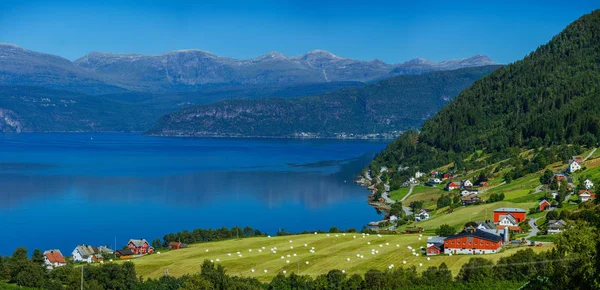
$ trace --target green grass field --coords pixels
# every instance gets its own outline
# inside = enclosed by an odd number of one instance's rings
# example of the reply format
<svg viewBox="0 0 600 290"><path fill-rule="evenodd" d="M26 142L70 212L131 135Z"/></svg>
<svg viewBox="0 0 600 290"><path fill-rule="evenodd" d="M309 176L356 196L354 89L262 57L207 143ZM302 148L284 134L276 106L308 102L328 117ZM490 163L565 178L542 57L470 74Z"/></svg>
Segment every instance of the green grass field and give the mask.
<svg viewBox="0 0 600 290"><path fill-rule="evenodd" d="M262 281L269 281L278 273L284 270L288 273L294 272L313 276L324 274L333 269L343 270L349 274L363 274L370 269L386 270L391 263L400 268L406 260L406 266L415 266L420 270L445 262L455 276L461 268L473 255L433 256L429 260L419 252L419 248L426 245L426 234L419 241L419 235L372 235L362 238L361 234L348 233L344 235L311 234L268 238L262 237L196 244L184 249L168 251L131 260L135 263L138 276L157 278L162 276L166 267L170 275L178 276L186 274L199 272L201 263L207 259L223 265L228 274L251 277L255 277ZM497 254L487 255L484 257L494 260L513 253L518 249L509 249ZM414 247L420 255L416 257L406 246ZM551 246L539 247L535 251L548 250ZM277 246L276 254L269 250ZM372 256L371 250L380 251ZM312 247L316 250L313 254L309 251ZM237 255L238 250L243 257ZM360 259L357 254L364 256Z"/></svg>
<svg viewBox="0 0 600 290"><path fill-rule="evenodd" d="M389 197L394 200L398 201L408 194L410 187L402 187L397 190L389 192Z"/></svg>

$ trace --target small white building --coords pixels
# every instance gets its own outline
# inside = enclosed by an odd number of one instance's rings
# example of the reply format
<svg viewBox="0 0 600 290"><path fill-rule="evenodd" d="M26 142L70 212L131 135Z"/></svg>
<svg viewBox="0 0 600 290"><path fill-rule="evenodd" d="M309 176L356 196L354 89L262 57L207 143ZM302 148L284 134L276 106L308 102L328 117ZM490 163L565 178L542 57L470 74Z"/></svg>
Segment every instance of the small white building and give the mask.
<svg viewBox="0 0 600 290"><path fill-rule="evenodd" d="M430 218L430 214L424 209L421 209L415 216L415 221L421 221L426 220Z"/></svg>
<svg viewBox="0 0 600 290"><path fill-rule="evenodd" d="M571 160L568 166L567 170L571 173L575 172L581 169L581 164L575 160Z"/></svg>
<svg viewBox="0 0 600 290"><path fill-rule="evenodd" d="M473 185L473 184L470 180L466 179L468 180L463 180L462 183L462 187L472 187Z"/></svg>
<svg viewBox="0 0 600 290"><path fill-rule="evenodd" d="M588 190L581 190L578 195L580 203L581 202L585 202L596 199L595 198L595 194L592 191Z"/></svg>
<svg viewBox="0 0 600 290"><path fill-rule="evenodd" d="M415 178L418 178L416 179L420 178L425 175L425 173L418 171L415 173Z"/></svg>
<svg viewBox="0 0 600 290"><path fill-rule="evenodd" d="M43 253L44 255L44 264L46 268L46 269L51 270L57 267L59 267L67 265L66 261L59 249L51 249L53 250L48 250Z"/></svg>
<svg viewBox="0 0 600 290"><path fill-rule="evenodd" d="M513 215L509 214L505 215L500 215L498 224L502 226L508 227L512 227L517 226L519 225Z"/></svg>
<svg viewBox="0 0 600 290"><path fill-rule="evenodd" d="M443 182L438 178L430 178L429 181L430 184L440 184Z"/></svg>
<svg viewBox="0 0 600 290"><path fill-rule="evenodd" d="M392 215L389 217L389 221L392 222L396 222L398 221L398 217L396 215Z"/></svg>
<svg viewBox="0 0 600 290"><path fill-rule="evenodd" d="M388 168L384 166L385 167L381 167L380 169L380 173L382 173L388 171Z"/></svg>
<svg viewBox="0 0 600 290"><path fill-rule="evenodd" d="M589 189L588 190L593 188L594 186L593 182L588 179L587 179L583 182L585 189Z"/></svg>

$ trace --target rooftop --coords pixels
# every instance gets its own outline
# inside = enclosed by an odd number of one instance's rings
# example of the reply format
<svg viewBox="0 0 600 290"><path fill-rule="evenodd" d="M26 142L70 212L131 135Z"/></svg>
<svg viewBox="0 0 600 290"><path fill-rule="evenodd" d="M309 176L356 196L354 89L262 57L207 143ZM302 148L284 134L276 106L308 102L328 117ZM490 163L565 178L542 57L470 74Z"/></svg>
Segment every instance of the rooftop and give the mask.
<svg viewBox="0 0 600 290"><path fill-rule="evenodd" d="M495 209L494 212L519 212L526 213L527 211L523 209L517 208L497 208L499 209Z"/></svg>

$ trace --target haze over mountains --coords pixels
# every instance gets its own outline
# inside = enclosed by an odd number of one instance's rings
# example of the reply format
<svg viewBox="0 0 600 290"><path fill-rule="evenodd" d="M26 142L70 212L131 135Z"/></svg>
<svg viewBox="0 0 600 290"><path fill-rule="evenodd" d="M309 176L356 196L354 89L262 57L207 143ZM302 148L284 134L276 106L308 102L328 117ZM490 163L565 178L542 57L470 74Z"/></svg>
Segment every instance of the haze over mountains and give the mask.
<svg viewBox="0 0 600 290"><path fill-rule="evenodd" d="M488 56L478 55L470 58L444 61L437 63L421 59L416 59L400 64L388 64L376 59L371 61L363 61L344 58L322 50L314 50L301 56L291 57L276 52L272 52L253 59L241 60L219 56L200 50L182 50L172 51L157 55L120 54L93 52L72 62L68 60L54 55L31 51L11 44L0 44L0 81L5 85L24 85L66 89L93 94L121 92L127 90L154 92L177 91L190 91L206 85L293 85L311 83L340 82L366 82L403 74L419 74L429 72L495 64Z"/></svg>
<svg viewBox="0 0 600 290"><path fill-rule="evenodd" d="M418 59L399 64L388 64L380 60L364 61L344 58L322 50L314 50L300 56L289 57L275 51L253 59L242 60L219 56L200 50L178 50L155 55L99 53L94 52L73 61L54 55L28 50L12 44L0 44L0 132L74 132L97 131L146 131L164 115L192 105L207 104L230 99L283 98L313 96L320 101L322 94L329 93L343 97L352 97L344 93L332 93L345 88L355 88L395 76L416 75L474 67L486 67L495 63L488 56L478 55L470 58L436 62ZM416 112L413 117L396 120L394 128L406 128L422 122L424 116L429 116L442 106L436 99L435 105ZM441 97L437 93L431 94L430 88L411 87L414 92L408 95L402 94L420 104L431 104L431 100ZM387 89L394 91L399 87L384 85L380 95L370 94L367 101L376 103L391 96ZM464 79L456 78L449 85L453 93L442 93L447 100L453 98L457 87L466 86ZM394 110L400 105L396 100L387 100L388 104L370 110L369 114L378 115L379 109ZM302 128L308 124L304 117L288 123L297 128ZM354 108L354 101L350 99L336 98L340 105ZM259 106L274 103L271 99L262 99L252 103ZM325 115L335 113L335 107L319 111ZM264 133L266 128L254 128L252 135L258 132ZM374 126L369 132L376 133L381 127ZM280 131L265 134L271 136L284 133ZM356 119L346 121L356 125ZM309 127L321 119L314 119ZM468 84L475 79L469 78Z"/></svg>

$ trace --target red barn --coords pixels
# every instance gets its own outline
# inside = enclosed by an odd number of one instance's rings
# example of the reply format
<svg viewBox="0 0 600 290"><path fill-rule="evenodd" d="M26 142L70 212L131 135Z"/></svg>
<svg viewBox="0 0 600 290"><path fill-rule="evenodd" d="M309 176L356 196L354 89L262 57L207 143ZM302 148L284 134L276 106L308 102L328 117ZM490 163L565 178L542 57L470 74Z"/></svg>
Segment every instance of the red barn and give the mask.
<svg viewBox="0 0 600 290"><path fill-rule="evenodd" d="M539 210L542 211L546 210L547 209L551 206L549 202L545 200L542 200L539 204Z"/></svg>
<svg viewBox="0 0 600 290"><path fill-rule="evenodd" d="M493 233L471 227L470 227L457 234L449 237L444 240L444 253L449 254L483 254L496 253L502 248L502 237Z"/></svg>
<svg viewBox="0 0 600 290"><path fill-rule="evenodd" d="M500 216L504 216L505 215L510 214L513 216L517 223L519 223L525 220L526 220L526 211L522 209L518 208L499 208L494 210L494 222L497 223L500 221Z"/></svg>
<svg viewBox="0 0 600 290"><path fill-rule="evenodd" d="M140 239L138 240L134 239L130 239L127 247L134 253L137 254L142 254L153 253L154 249L145 239Z"/></svg>
<svg viewBox="0 0 600 290"><path fill-rule="evenodd" d="M429 255L438 255L442 253L443 249L443 244L439 244L435 243L437 244L433 244L426 249L426 254Z"/></svg>

